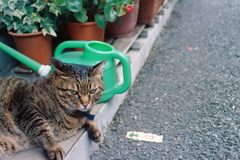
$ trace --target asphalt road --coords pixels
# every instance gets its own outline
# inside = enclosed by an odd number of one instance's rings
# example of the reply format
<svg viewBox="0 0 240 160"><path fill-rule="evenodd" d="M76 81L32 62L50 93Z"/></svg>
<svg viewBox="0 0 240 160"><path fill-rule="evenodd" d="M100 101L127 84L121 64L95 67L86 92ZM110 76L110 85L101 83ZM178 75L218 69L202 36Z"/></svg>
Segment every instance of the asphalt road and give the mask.
<svg viewBox="0 0 240 160"><path fill-rule="evenodd" d="M172 13L170 20L156 42L144 66L137 77L135 82L131 88L126 99L115 116L105 136L104 140L100 145L99 150L95 151L91 158L92 160L119 159L185 159L210 159L235 160L240 159L240 58L240 0L180 0L176 5ZM163 135L163 143L140 141L126 138L127 131L135 131Z"/></svg>

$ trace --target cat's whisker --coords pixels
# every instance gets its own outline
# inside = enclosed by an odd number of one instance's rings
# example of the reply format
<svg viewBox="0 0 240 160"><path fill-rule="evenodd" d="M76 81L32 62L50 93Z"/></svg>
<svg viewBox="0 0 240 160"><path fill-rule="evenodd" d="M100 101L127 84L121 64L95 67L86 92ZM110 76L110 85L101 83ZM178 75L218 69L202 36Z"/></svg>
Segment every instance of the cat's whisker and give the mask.
<svg viewBox="0 0 240 160"><path fill-rule="evenodd" d="M68 109L64 112L68 115L71 116L71 115L74 111L75 110L69 109Z"/></svg>

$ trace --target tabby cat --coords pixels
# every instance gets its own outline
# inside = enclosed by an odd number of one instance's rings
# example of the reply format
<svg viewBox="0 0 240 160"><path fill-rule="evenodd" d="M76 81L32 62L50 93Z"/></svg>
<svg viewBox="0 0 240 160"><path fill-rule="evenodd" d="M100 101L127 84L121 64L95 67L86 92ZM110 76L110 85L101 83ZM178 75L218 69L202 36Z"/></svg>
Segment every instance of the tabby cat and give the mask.
<svg viewBox="0 0 240 160"><path fill-rule="evenodd" d="M64 150L58 146L57 142L67 138L75 134L79 128L85 127L88 132L89 136L93 141L98 142L101 140L101 135L99 130L94 121L88 119L89 111L100 99L102 97L105 86L102 80L106 60L94 66L80 65L64 63L54 58L49 59L56 71L45 77L33 79L27 79L16 77L7 77L0 79L0 155L2 156L26 149L37 144L43 148L46 157L51 160L60 160L64 159Z"/></svg>

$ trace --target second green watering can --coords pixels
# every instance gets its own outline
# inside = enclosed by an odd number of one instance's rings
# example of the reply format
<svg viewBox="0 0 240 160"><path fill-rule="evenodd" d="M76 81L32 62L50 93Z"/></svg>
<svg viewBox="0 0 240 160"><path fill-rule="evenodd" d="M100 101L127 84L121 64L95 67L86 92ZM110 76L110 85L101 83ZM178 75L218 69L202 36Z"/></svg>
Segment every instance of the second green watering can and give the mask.
<svg viewBox="0 0 240 160"><path fill-rule="evenodd" d="M106 59L108 59L107 60L104 71L103 80L105 84L105 89L103 95L103 96L100 101L100 102L104 102L109 100L110 99L116 94L120 94L124 92L130 87L131 83L131 75L130 62L127 56L123 53L119 51L115 50L115 48L107 43L102 42L98 41L68 41L61 43L56 49L54 55L54 57L66 63L71 63L83 65L88 65L93 66ZM119 85L118 82L116 70L116 59L119 59L122 64L123 68L123 74L124 80L123 84ZM67 48L83 48L84 50L83 52L79 51L74 51L62 53L62 51Z"/></svg>

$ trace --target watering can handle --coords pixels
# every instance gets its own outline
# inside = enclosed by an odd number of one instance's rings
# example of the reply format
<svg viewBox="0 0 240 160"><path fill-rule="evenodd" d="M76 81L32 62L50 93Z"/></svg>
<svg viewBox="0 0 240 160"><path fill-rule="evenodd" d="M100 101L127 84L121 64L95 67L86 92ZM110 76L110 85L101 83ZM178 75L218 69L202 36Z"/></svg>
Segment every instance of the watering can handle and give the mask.
<svg viewBox="0 0 240 160"><path fill-rule="evenodd" d="M120 60L122 64L123 68L123 72L124 80L123 84L119 85L118 84L115 88L115 92L116 94L120 94L124 92L130 87L131 83L131 73L130 62L127 56L121 52L116 50L115 51L114 53L113 51L113 58L116 58Z"/></svg>
<svg viewBox="0 0 240 160"><path fill-rule="evenodd" d="M88 42L86 41L64 41L66 42L61 42L63 43L59 44L54 53L54 57L57 57L61 55L63 50L67 48L84 48L86 43Z"/></svg>

